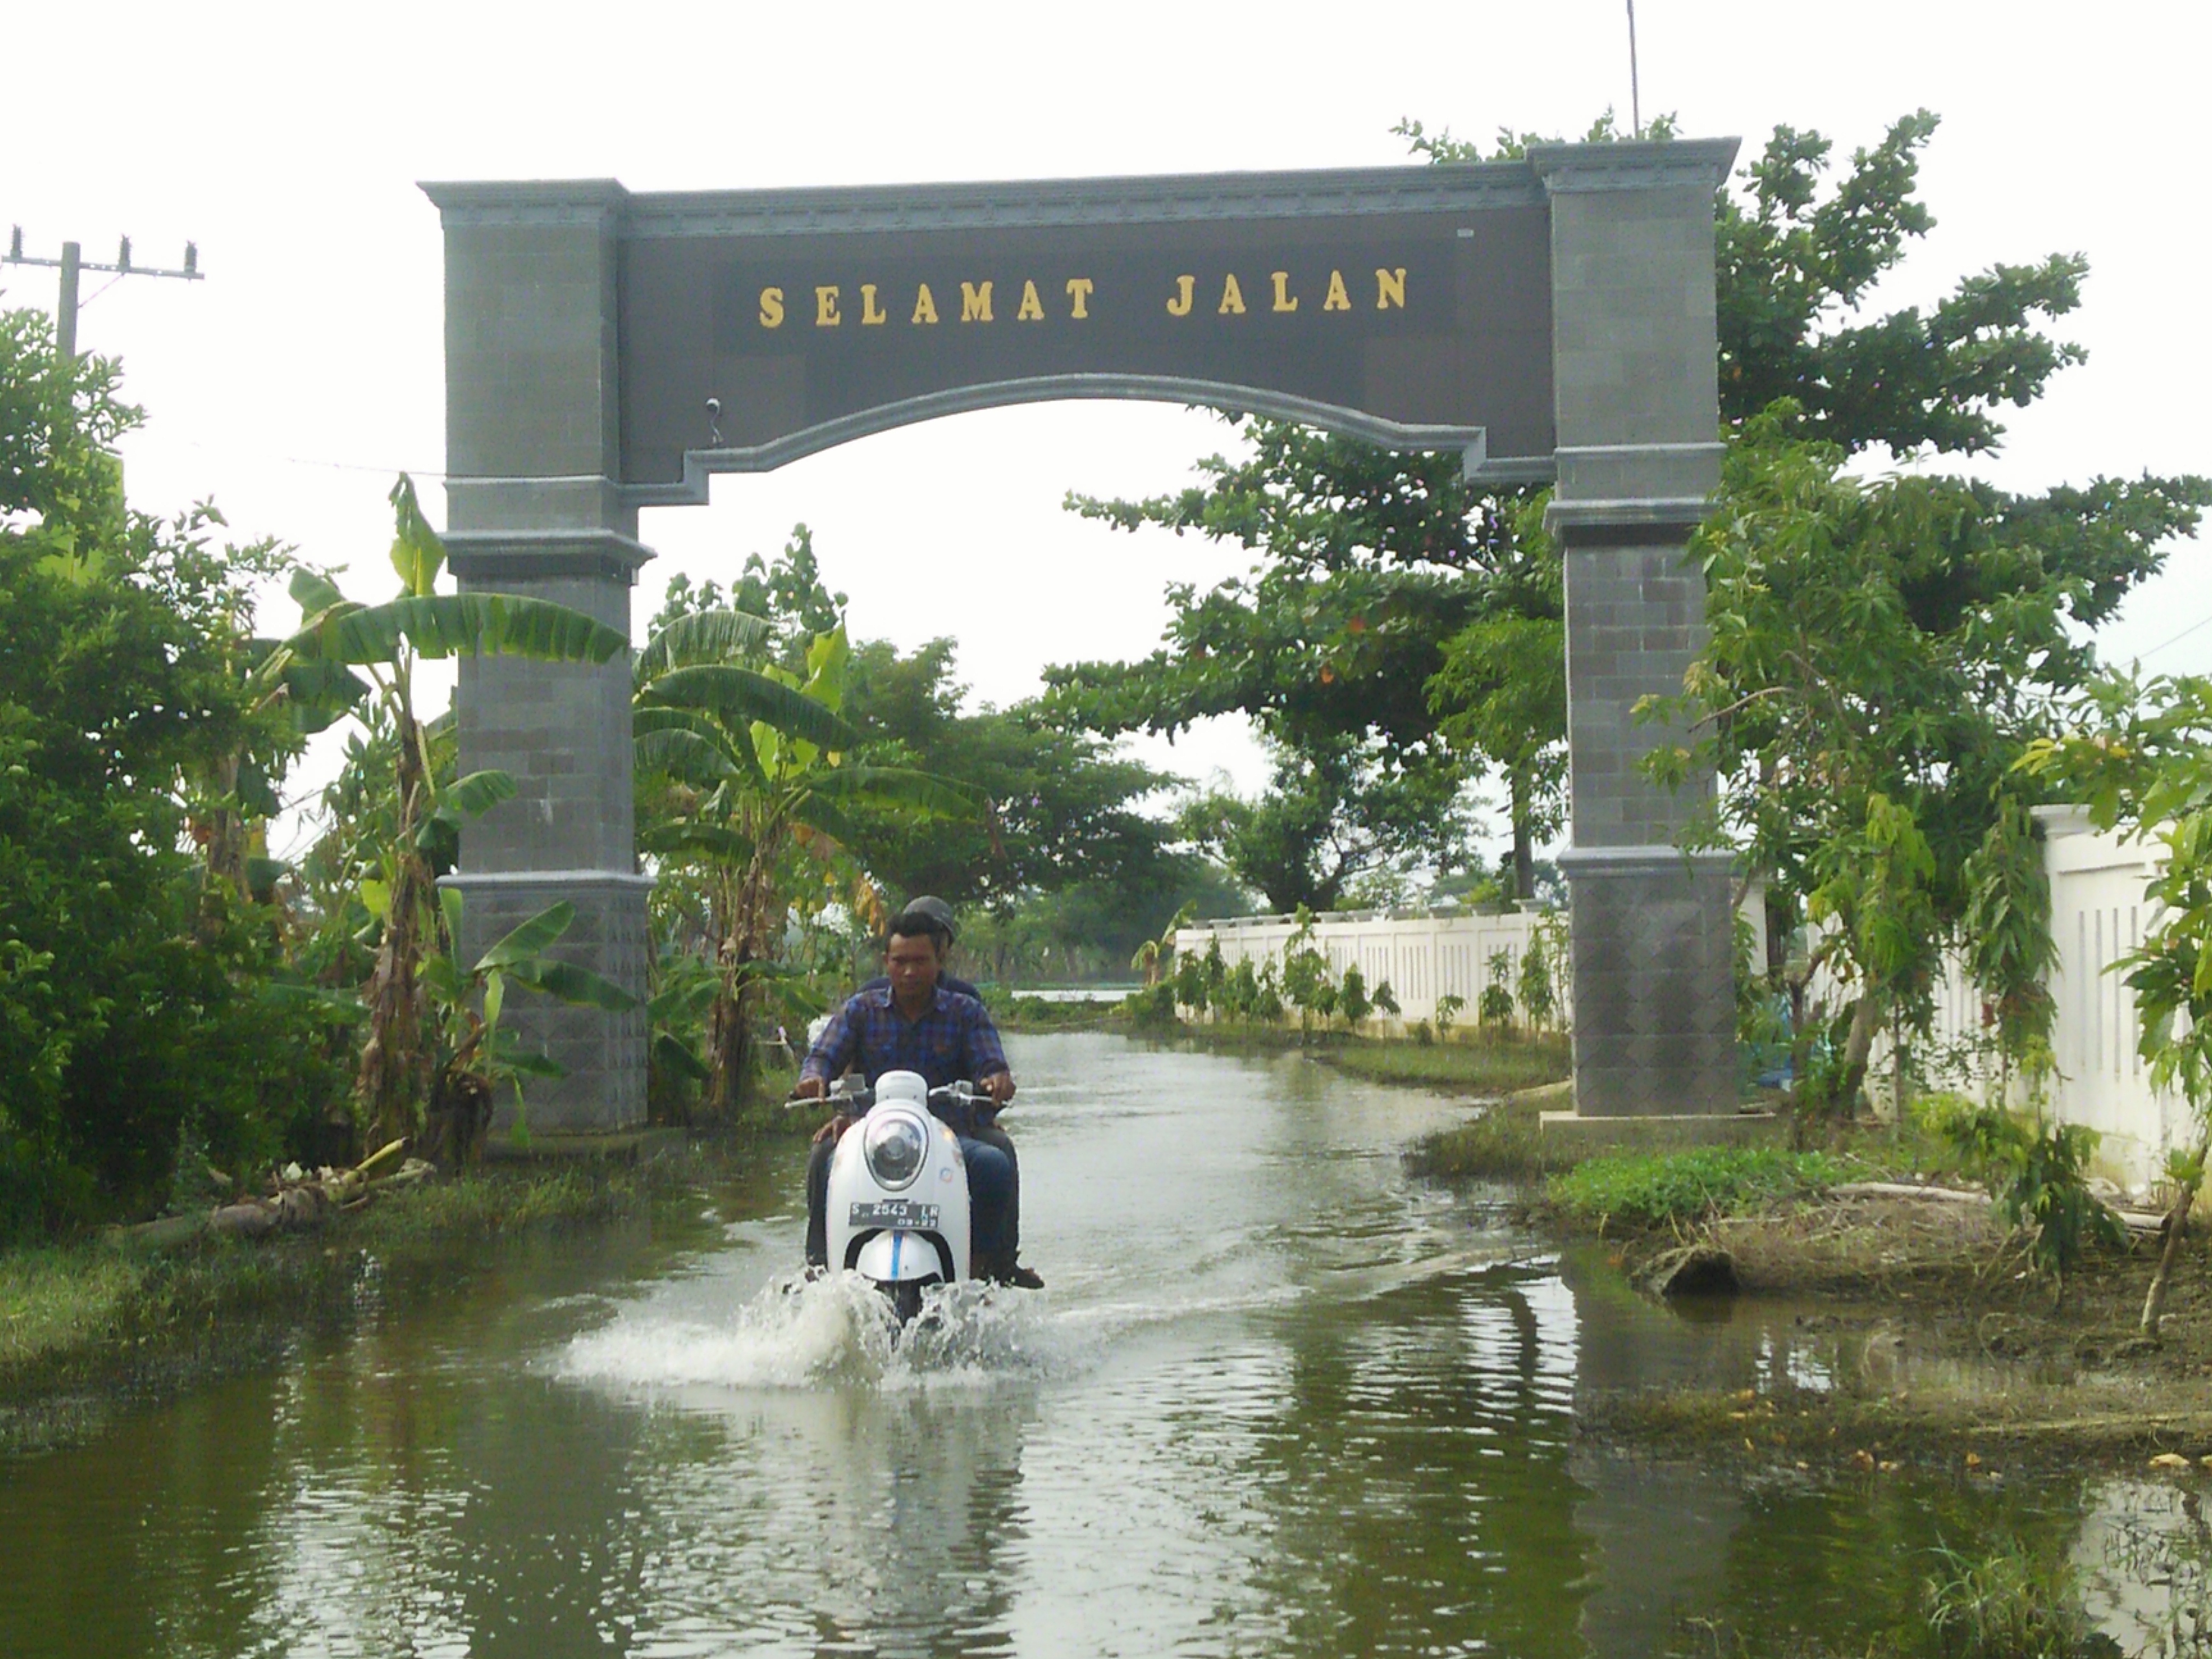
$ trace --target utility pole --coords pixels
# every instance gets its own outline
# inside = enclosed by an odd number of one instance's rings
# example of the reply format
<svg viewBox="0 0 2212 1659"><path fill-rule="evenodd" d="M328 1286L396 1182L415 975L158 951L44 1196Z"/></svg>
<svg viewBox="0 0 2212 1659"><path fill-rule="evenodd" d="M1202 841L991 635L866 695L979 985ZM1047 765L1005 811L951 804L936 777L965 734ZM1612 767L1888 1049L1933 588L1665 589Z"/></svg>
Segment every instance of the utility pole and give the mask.
<svg viewBox="0 0 2212 1659"><path fill-rule="evenodd" d="M1634 0L1626 0L1626 6L1632 77L1632 136L1638 141L1642 137L1640 113L1640 92Z"/></svg>
<svg viewBox="0 0 2212 1659"><path fill-rule="evenodd" d="M63 242L59 258L29 257L23 252L23 233L20 225L13 228L5 264L59 269L59 286L56 325L57 341L60 353L68 359L76 357L81 271L113 272L118 276L148 276L192 281L204 280L198 267L197 244L186 241L182 268L173 270L133 264L130 237L122 236L115 264L88 263L82 259L81 245L74 240Z"/></svg>

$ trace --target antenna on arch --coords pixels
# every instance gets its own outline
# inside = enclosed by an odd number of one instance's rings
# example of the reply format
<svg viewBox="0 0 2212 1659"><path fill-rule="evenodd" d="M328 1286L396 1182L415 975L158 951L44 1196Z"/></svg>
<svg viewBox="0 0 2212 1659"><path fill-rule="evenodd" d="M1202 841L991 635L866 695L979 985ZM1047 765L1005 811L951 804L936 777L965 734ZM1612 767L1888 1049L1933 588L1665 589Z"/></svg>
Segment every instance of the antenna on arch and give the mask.
<svg viewBox="0 0 2212 1659"><path fill-rule="evenodd" d="M1626 0L1626 6L1632 84L1632 118L1633 137L1639 141L1642 137L1640 113L1640 93L1634 0Z"/></svg>

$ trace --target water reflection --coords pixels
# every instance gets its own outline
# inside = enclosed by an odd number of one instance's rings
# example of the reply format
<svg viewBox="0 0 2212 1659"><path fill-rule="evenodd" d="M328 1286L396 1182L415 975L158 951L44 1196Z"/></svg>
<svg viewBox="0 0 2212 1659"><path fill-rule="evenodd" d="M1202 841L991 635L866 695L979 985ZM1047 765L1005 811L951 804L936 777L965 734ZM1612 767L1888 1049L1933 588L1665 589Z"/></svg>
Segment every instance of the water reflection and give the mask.
<svg viewBox="0 0 2212 1659"><path fill-rule="evenodd" d="M1449 1110L1428 1097L1371 1089L1292 1060L1227 1060L1070 1036L1018 1044L1031 1252L1054 1284L1044 1298L963 1298L923 1340L893 1348L874 1299L833 1284L787 1295L775 1283L795 1254L797 1164L649 1228L503 1250L429 1306L374 1316L276 1369L131 1419L90 1447L0 1468L0 1653L1028 1655L1660 1654L1707 1620L1779 1652L1796 1627L1849 1650L1913 1623L1930 1550L2010 1534L2084 1564L2111 1626L2182 1651L2178 1597L2202 1594L2203 1519L2162 1486L2074 1481L1973 1482L1909 1471L1858 1482L1628 1456L1576 1433L1598 1397L1673 1384L1865 1387L1865 1359L1781 1314L1697 1324L1632 1296L1600 1259L1551 1256L1493 1200L1452 1197L1403 1178L1397 1151Z"/></svg>

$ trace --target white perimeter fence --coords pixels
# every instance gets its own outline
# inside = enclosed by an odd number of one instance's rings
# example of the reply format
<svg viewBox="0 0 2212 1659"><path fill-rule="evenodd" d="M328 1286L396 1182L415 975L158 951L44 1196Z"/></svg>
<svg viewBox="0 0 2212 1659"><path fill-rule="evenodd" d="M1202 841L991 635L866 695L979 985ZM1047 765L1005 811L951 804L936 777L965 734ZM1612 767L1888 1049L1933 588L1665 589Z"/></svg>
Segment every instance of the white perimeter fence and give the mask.
<svg viewBox="0 0 2212 1659"><path fill-rule="evenodd" d="M1336 978L1356 962L1371 994L1380 984L1389 984L1406 1023L1433 1018L1439 998L1456 995L1463 1004L1462 1019L1472 1024L1481 991L1492 981L1488 961L1498 951L1507 953L1507 985L1518 1000L1517 975L1532 938L1543 929L1559 1012L1552 1023L1564 1026L1569 997L1564 915L1544 912L1439 915L1424 911L1326 912L1316 917L1312 946L1326 957ZM1256 970L1271 961L1279 966L1297 923L1289 915L1212 921L1177 932L1176 953L1204 956L1215 939L1229 969L1249 958Z"/></svg>
<svg viewBox="0 0 2212 1659"><path fill-rule="evenodd" d="M2156 1179L2167 1152L2191 1133L2189 1109L2177 1094L2153 1090L2137 1048L2139 1028L2134 995L2112 965L2140 943L2152 915L2143 889L2155 870L2156 844L2093 832L2080 808L2047 807L2035 811L2044 828L2057 961L2050 987L2057 1004L2051 1105L2060 1120L2087 1125L2100 1133L2100 1167L2126 1186L2140 1191ZM1355 961L1370 988L1387 981L1407 1023L1433 1018L1438 998L1455 994L1464 1003L1463 1020L1472 1024L1494 952L1508 954L1507 986L1516 992L1520 964L1532 939L1543 929L1560 1028L1571 1025L1571 977L1565 957L1563 913L1448 914L1380 912L1327 913L1316 917L1313 941L1338 976ZM1289 915L1212 921L1177 933L1176 951L1200 955L1218 939L1226 964L1279 963L1297 923ZM1936 1050L1962 1055L1985 1044L1982 995L1954 959L1939 993L1934 1042ZM1745 906L1755 931L1763 934L1763 915L1755 896ZM1838 1000L1841 988L1815 981L1814 995ZM1975 1070L1965 1079L1970 1088L1990 1086L1992 1076ZM1879 1091L1884 1058L1878 1049L1870 1087Z"/></svg>

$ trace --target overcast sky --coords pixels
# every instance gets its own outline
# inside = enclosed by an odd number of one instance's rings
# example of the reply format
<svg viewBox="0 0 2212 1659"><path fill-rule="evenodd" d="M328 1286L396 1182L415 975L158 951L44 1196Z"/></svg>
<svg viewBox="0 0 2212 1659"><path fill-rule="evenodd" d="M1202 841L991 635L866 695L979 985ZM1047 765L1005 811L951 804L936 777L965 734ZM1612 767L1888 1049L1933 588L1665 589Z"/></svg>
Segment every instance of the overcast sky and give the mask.
<svg viewBox="0 0 2212 1659"><path fill-rule="evenodd" d="M160 511L212 494L240 533L275 533L322 563L360 562L359 593L381 595L392 474L413 470L436 516L443 455L439 223L416 180L614 176L634 189L771 186L1397 163L1405 153L1389 129L1403 115L1486 138L1498 128L1573 134L1631 93L1623 0L1431 3L759 5L297 5L74 4L10 15L0 210L40 255L71 236L102 261L127 232L137 262L176 264L187 236L198 241L204 283L87 277L82 347L120 356L149 425L126 448L133 501ZM1848 151L1920 106L1944 118L1922 174L1939 226L1880 301L1923 302L1989 263L2078 250L2093 262L2087 305L2062 330L2091 352L1976 470L2017 489L2111 473L2208 470L2202 144L2184 124L2200 105L2212 27L2203 6L2111 0L2103 4L1641 0L1643 110L1674 112L1689 136L1741 136L1751 150L1779 123L1819 128ZM641 534L661 556L640 579L641 626L672 572L726 577L804 519L857 634L912 644L950 634L976 697L1004 703L1034 691L1043 663L1144 653L1158 638L1167 580L1218 581L1243 561L1194 541L1110 535L1063 512L1063 493L1150 493L1174 487L1229 434L1212 417L1169 407L1062 404L968 415L866 440L763 476L717 478L712 506L648 512ZM2212 575L2192 543L2106 633L2106 653L2166 671L2212 672ZM1159 754L1187 774L1223 766L1249 788L1263 775L1248 737L1217 729ZM52 273L0 265L4 302L52 305Z"/></svg>

